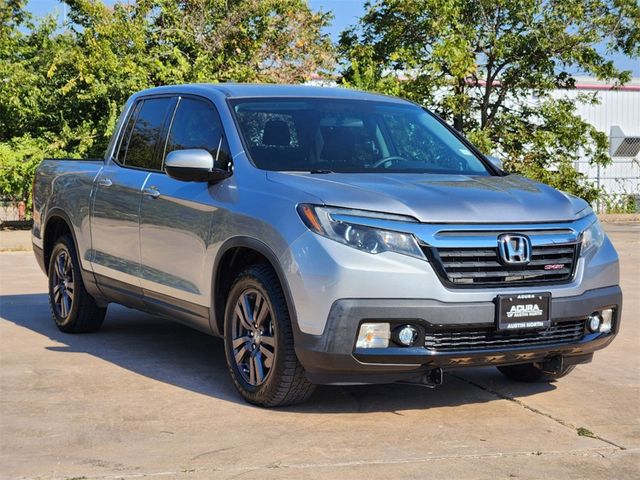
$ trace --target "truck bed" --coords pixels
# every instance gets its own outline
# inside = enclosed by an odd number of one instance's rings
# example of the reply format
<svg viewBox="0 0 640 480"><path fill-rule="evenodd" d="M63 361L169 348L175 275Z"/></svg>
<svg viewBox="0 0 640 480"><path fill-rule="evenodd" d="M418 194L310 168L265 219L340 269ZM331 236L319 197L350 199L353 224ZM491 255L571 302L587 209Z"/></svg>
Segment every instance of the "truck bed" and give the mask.
<svg viewBox="0 0 640 480"><path fill-rule="evenodd" d="M90 198L94 180L104 165L104 159L46 158L37 168L34 182L33 199L33 226L32 230L34 247L43 248L44 232L40 228L52 214L62 216L75 227L78 256L83 267L88 269L88 259L87 254L90 247Z"/></svg>

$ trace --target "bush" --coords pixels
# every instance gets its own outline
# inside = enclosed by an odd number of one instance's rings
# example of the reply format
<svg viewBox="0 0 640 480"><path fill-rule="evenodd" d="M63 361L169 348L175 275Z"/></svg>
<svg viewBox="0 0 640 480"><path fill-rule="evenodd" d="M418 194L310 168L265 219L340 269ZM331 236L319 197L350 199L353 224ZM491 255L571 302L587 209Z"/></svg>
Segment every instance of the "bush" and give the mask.
<svg viewBox="0 0 640 480"><path fill-rule="evenodd" d="M0 142L0 195L11 202L17 203L23 200L27 205L27 215L31 210L31 194L32 184L36 169L44 157L48 155L49 147L48 142L44 139L34 139L27 135L26 136L14 138L8 141Z"/></svg>
<svg viewBox="0 0 640 480"><path fill-rule="evenodd" d="M625 193L623 194L607 194L603 195L604 209L605 213L617 214L622 213L635 213L639 211L638 198L640 198L637 194L631 194Z"/></svg>

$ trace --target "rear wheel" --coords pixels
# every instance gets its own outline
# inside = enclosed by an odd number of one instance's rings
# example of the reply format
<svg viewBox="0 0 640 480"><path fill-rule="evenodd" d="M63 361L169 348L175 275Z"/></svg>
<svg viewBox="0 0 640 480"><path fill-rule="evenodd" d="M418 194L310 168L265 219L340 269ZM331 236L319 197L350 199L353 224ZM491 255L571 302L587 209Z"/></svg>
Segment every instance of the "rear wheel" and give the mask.
<svg viewBox="0 0 640 480"><path fill-rule="evenodd" d="M523 382L549 382L563 377L569 374L575 367L575 365L568 366L558 373L550 373L543 371L539 363L530 363L526 364L501 366L497 367L500 372L510 379Z"/></svg>
<svg viewBox="0 0 640 480"><path fill-rule="evenodd" d="M267 407L289 405L304 402L312 394L314 387L306 378L304 371L295 354L291 321L282 289L273 269L267 265L255 265L248 268L239 275L231 288L226 305L224 330L225 350L228 367L235 386L239 392L248 402Z"/></svg>
<svg viewBox="0 0 640 480"><path fill-rule="evenodd" d="M82 280L80 268L75 249L73 239L70 235L65 235L59 238L53 248L50 259L48 271L49 295L49 304L52 317L59 329L66 333L96 332L102 325L107 309L99 307L93 298L86 291Z"/></svg>

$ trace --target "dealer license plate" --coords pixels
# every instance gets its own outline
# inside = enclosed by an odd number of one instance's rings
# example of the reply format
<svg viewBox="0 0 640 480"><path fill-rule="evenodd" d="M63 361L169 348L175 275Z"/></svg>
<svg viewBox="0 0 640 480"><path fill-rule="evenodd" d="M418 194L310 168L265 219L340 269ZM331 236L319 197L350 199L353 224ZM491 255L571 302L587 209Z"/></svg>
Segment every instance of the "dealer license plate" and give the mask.
<svg viewBox="0 0 640 480"><path fill-rule="evenodd" d="M550 305L551 293L545 292L543 293L511 295L499 295L497 298L497 326L498 330L532 329L544 328L550 325Z"/></svg>

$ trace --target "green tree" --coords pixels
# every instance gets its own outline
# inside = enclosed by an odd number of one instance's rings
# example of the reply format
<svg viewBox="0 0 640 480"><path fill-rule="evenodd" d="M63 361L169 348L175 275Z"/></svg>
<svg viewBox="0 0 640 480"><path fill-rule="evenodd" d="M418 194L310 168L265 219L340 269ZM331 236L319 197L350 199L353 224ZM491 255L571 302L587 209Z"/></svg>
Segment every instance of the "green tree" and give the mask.
<svg viewBox="0 0 640 480"><path fill-rule="evenodd" d="M0 139L27 134L39 137L48 132L61 136L69 153L100 155L106 145L121 107L128 96L141 89L166 84L190 82L244 81L297 83L307 78L309 73L332 68L332 43L321 31L331 18L327 13L315 13L301 0L141 0L132 4L118 2L111 8L96 0L68 0L68 23L60 26L50 17L35 23L24 10L24 0L11 0L2 9L2 74L7 80L0 87Z"/></svg>
<svg viewBox="0 0 640 480"><path fill-rule="evenodd" d="M592 162L603 164L608 161L606 136L575 115L575 103L554 97L552 91L558 88L570 89L576 84L572 72L579 72L621 84L630 80L630 72L618 70L601 50L618 51L636 58L640 57L640 7L636 0L387 0L367 3L365 13L358 25L344 32L339 43L343 59L343 85L402 95L430 108L470 138L481 150L502 156L508 169L524 174L594 201L598 191L576 172L572 165L582 154ZM594 96L580 95L577 101L594 102Z"/></svg>
<svg viewBox="0 0 640 480"><path fill-rule="evenodd" d="M87 156L102 156L122 107L128 96L141 89L173 83L232 81L298 83L307 79L311 73L329 71L334 65L333 45L323 30L332 17L327 12L313 12L304 0L139 0L135 2L116 2L112 8L97 0L66 0L68 21L60 26L53 17L33 19L25 9L26 0L0 0L0 118L0 176L15 177L17 161L37 164L46 155ZM22 196L26 193L5 190L11 183L0 180L0 195Z"/></svg>

